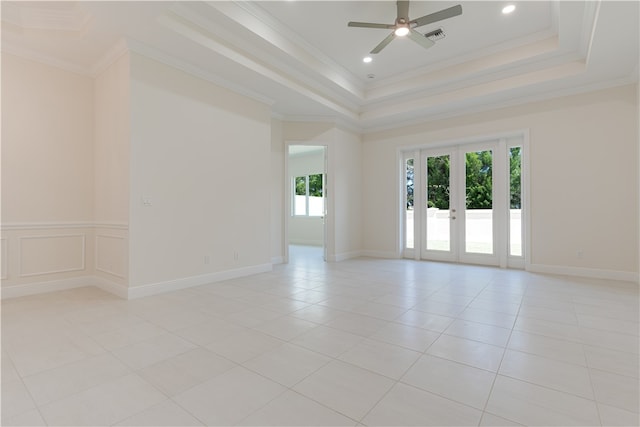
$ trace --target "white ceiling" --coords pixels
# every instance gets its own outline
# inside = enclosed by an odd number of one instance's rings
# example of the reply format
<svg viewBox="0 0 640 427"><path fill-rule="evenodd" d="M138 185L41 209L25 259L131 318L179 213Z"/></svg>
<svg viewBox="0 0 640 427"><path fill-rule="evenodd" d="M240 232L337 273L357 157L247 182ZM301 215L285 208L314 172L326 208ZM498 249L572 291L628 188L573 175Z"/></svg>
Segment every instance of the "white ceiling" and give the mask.
<svg viewBox="0 0 640 427"><path fill-rule="evenodd" d="M330 120L365 132L510 105L638 81L639 45L639 3L635 1L553 1L410 1L409 17L413 19L461 3L463 15L418 28L423 33L442 27L447 36L427 50L408 39L396 39L366 65L361 59L391 31L347 27L347 21L363 21L393 24L396 16L395 1L262 1L162 2L148 1L2 2L2 50L82 73L95 75L126 49L152 57L272 105L273 115L290 120ZM518 6L512 15L502 15L501 8L510 2Z"/></svg>

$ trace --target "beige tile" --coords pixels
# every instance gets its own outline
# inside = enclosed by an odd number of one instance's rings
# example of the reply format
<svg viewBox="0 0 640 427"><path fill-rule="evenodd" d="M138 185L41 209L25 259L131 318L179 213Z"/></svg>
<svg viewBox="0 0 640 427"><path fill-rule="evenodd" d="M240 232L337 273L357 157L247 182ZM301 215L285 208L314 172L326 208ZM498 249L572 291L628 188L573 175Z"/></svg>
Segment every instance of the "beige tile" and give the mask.
<svg viewBox="0 0 640 427"><path fill-rule="evenodd" d="M502 426L506 427L513 426L522 426L522 424L517 423L513 421L491 414L487 412L483 412L482 419L479 426L484 427L495 427Z"/></svg>
<svg viewBox="0 0 640 427"><path fill-rule="evenodd" d="M114 424L165 400L165 396L149 384L136 375L131 374L52 403L40 407L41 412L48 425L109 425Z"/></svg>
<svg viewBox="0 0 640 427"><path fill-rule="evenodd" d="M239 425L248 426L355 426L357 422L293 391L288 390L251 415L240 422Z"/></svg>
<svg viewBox="0 0 640 427"><path fill-rule="evenodd" d="M244 363L244 366L249 369L273 380L287 387L291 387L331 361L329 357L295 345L289 344L285 344L274 349Z"/></svg>
<svg viewBox="0 0 640 427"><path fill-rule="evenodd" d="M594 401L582 398L577 396L518 380L498 375L492 390L485 411L524 425L560 425L565 426L572 425L583 426L600 424L597 409Z"/></svg>
<svg viewBox="0 0 640 427"><path fill-rule="evenodd" d="M445 334L462 338L478 341L489 344L504 347L507 345L511 331L511 329L503 328L471 321L458 319L453 322L444 332Z"/></svg>
<svg viewBox="0 0 640 427"><path fill-rule="evenodd" d="M27 426L31 427L38 426L45 426L47 425L37 409L33 409L22 413L6 420L3 413L2 420L2 425L6 427L13 426Z"/></svg>
<svg viewBox="0 0 640 427"><path fill-rule="evenodd" d="M197 348L154 364L139 371L138 374L168 396L173 396L233 368L236 364L212 352L202 348Z"/></svg>
<svg viewBox="0 0 640 427"><path fill-rule="evenodd" d="M365 339L361 336L337 329L321 326L302 334L295 339L291 341L291 343L323 354L332 357L337 357L355 346L360 342Z"/></svg>
<svg viewBox="0 0 640 427"><path fill-rule="evenodd" d="M195 417L207 425L230 425L238 423L252 413L261 408L276 397L284 392L286 388L262 376L252 372L242 367L236 367L216 377L194 387L174 397L173 400Z"/></svg>
<svg viewBox="0 0 640 427"><path fill-rule="evenodd" d="M266 352L285 343L286 342L258 331L246 329L246 331L236 334L230 335L223 339L211 343L205 347L219 355L238 363L242 363Z"/></svg>
<svg viewBox="0 0 640 427"><path fill-rule="evenodd" d="M508 348L510 349L537 355L564 362L586 366L585 353L582 345L578 343L561 339L519 331L513 331L509 341Z"/></svg>
<svg viewBox="0 0 640 427"><path fill-rule="evenodd" d="M363 424L371 426L462 426L475 425L479 423L482 412L472 408L425 391L403 384L399 383L380 400L369 414L363 419Z"/></svg>
<svg viewBox="0 0 640 427"><path fill-rule="evenodd" d="M4 425L6 420L8 420L37 407L36 406L28 390L20 379L14 379L8 380L2 379L1 388L1 407L2 425Z"/></svg>
<svg viewBox="0 0 640 427"><path fill-rule="evenodd" d="M511 350L506 351L499 373L502 375L518 379L556 390L565 392L589 399L593 399L593 393L591 387L589 373L588 369L582 366L566 363L543 357Z"/></svg>
<svg viewBox="0 0 640 427"><path fill-rule="evenodd" d="M116 357L133 369L141 369L154 364L158 362L185 352L196 347L196 345L170 333L166 333L144 341L125 347L117 349L112 352Z"/></svg>
<svg viewBox="0 0 640 427"><path fill-rule="evenodd" d="M204 424L199 421L178 405L170 400L166 400L130 417L116 424L118 426L203 426Z"/></svg>
<svg viewBox="0 0 640 427"><path fill-rule="evenodd" d="M226 338L230 335L237 334L246 330L246 328L219 318L212 318L200 323L181 329L174 331L174 334L183 338L197 345L204 346L212 342Z"/></svg>
<svg viewBox="0 0 640 427"><path fill-rule="evenodd" d="M515 315L480 309L472 308L467 308L457 317L461 319L473 321L479 323L491 325L511 329L514 325L516 319Z"/></svg>
<svg viewBox="0 0 640 427"><path fill-rule="evenodd" d="M428 348L427 353L436 356L490 371L496 372L500 364L504 350L503 348L471 340L446 335L442 335Z"/></svg>
<svg viewBox="0 0 640 427"><path fill-rule="evenodd" d="M342 330L347 332L365 337L369 337L390 323L387 321L353 313L345 313L338 316L334 319L326 323L325 325L333 328Z"/></svg>
<svg viewBox="0 0 640 427"><path fill-rule="evenodd" d="M435 332L416 327L395 323L391 323L372 335L370 338L404 347L415 351L424 352L440 335L440 333Z"/></svg>
<svg viewBox="0 0 640 427"><path fill-rule="evenodd" d="M436 332L442 332L448 328L451 323L455 320L454 318L412 309L396 319L395 322L411 326L418 327Z"/></svg>
<svg viewBox="0 0 640 427"><path fill-rule="evenodd" d="M595 369L591 369L590 373L596 400L601 403L636 413L640 412L640 391L639 393L640 383L637 378L623 376Z"/></svg>
<svg viewBox="0 0 640 427"><path fill-rule="evenodd" d="M93 336L96 342L97 342L107 350L112 351L120 348L139 343L166 333L166 330L149 322L141 322L130 327L97 334Z"/></svg>
<svg viewBox="0 0 640 427"><path fill-rule="evenodd" d="M640 358L638 354L618 351L604 348L585 345L584 350L588 366L599 370L606 371L622 375L636 378L640 378Z"/></svg>
<svg viewBox="0 0 640 427"><path fill-rule="evenodd" d="M486 403L495 377L494 373L433 356L425 355L401 378L402 382L472 407L482 410Z"/></svg>
<svg viewBox="0 0 640 427"><path fill-rule="evenodd" d="M311 330L319 325L316 323L311 322L291 316L286 315L273 320L265 322L254 329L285 341L289 341L305 332Z"/></svg>
<svg viewBox="0 0 640 427"><path fill-rule="evenodd" d="M387 378L369 371L338 361L333 361L300 382L293 389L309 398L353 419L360 420L392 386L394 382Z"/></svg>
<svg viewBox="0 0 640 427"><path fill-rule="evenodd" d="M132 372L125 364L110 354L96 355L52 369L35 374L24 378L24 382L37 405L41 405L63 398L124 376Z"/></svg>
<svg viewBox="0 0 640 427"><path fill-rule="evenodd" d="M640 425L640 415L636 412L631 412L620 408L598 403L598 407L603 426L636 426Z"/></svg>
<svg viewBox="0 0 640 427"><path fill-rule="evenodd" d="M361 342L351 349L344 353L339 358L340 360L394 379L399 379L411 366L420 356L420 353L391 344L381 342L374 340L368 339Z"/></svg>
<svg viewBox="0 0 640 427"><path fill-rule="evenodd" d="M334 319L344 312L319 304L315 304L296 311L290 314L291 316L295 317L312 322L322 324L326 323Z"/></svg>

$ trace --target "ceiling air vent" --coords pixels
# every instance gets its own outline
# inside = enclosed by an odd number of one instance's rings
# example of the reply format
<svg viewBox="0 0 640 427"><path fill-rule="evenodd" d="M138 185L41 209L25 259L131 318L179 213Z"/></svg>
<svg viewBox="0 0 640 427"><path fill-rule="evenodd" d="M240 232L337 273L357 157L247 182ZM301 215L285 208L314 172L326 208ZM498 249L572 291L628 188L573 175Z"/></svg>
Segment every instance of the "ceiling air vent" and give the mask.
<svg viewBox="0 0 640 427"><path fill-rule="evenodd" d="M442 39L446 36L443 29L439 28L435 30L427 33L425 35L426 38L432 41L436 41Z"/></svg>

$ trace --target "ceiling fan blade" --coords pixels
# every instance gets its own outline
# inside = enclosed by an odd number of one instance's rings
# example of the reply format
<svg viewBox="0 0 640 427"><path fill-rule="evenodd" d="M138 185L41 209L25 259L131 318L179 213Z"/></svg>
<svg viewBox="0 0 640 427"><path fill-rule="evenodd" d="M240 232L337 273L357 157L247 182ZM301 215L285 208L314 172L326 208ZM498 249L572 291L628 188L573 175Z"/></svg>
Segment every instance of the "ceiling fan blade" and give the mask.
<svg viewBox="0 0 640 427"><path fill-rule="evenodd" d="M461 5L457 5L452 7L415 19L409 22L413 25L413 28L418 27L453 17L457 16L462 14L462 9Z"/></svg>
<svg viewBox="0 0 640 427"><path fill-rule="evenodd" d="M368 23L364 22L355 22L351 21L353 22L348 22L348 26L351 27L371 28L382 29L391 29L395 28L395 26L391 24Z"/></svg>
<svg viewBox="0 0 640 427"><path fill-rule="evenodd" d="M406 23L409 19L408 15L409 13L409 1L407 0L400 0L398 1L397 2L397 19L404 19Z"/></svg>
<svg viewBox="0 0 640 427"><path fill-rule="evenodd" d="M426 49L432 47L435 43L431 40L424 36L424 35L413 29L410 29L409 38L410 38L414 41L419 44Z"/></svg>
<svg viewBox="0 0 640 427"><path fill-rule="evenodd" d="M378 53L385 47L396 37L394 32L393 34L393 32L388 36L380 43L369 53L373 54L377 54Z"/></svg>

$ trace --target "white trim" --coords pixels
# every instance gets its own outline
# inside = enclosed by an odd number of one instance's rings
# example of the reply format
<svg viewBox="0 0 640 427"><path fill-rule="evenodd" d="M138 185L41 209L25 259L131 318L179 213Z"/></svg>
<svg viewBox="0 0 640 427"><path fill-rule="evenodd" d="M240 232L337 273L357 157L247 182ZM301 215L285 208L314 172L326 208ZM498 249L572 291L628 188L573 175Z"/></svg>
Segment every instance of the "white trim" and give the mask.
<svg viewBox="0 0 640 427"><path fill-rule="evenodd" d="M6 280L8 276L8 239L3 236L0 240L0 258L1 256L0 265L1 272L0 275L0 280Z"/></svg>
<svg viewBox="0 0 640 427"><path fill-rule="evenodd" d="M126 285L119 284L111 281L102 277L96 276L91 276L92 285L96 287L119 297L123 299L128 299L128 289Z"/></svg>
<svg viewBox="0 0 640 427"><path fill-rule="evenodd" d="M85 263L86 257L86 234L66 234L64 235L50 235L28 236L22 236L18 237L18 248L19 260L18 277L28 277L40 275L63 273L79 271L84 271L86 267ZM23 273L22 268L22 240L42 239L61 238L65 238L68 237L82 237L82 258L80 267L60 270L56 270L32 273Z"/></svg>
<svg viewBox="0 0 640 427"><path fill-rule="evenodd" d="M283 264L284 262L284 256L277 256L271 258L271 263L272 265Z"/></svg>
<svg viewBox="0 0 640 427"><path fill-rule="evenodd" d="M101 74L121 57L129 51L127 43L125 39L119 39L111 48L107 50L105 54L92 66L90 71L90 75L95 78Z"/></svg>
<svg viewBox="0 0 640 427"><path fill-rule="evenodd" d="M71 289L83 287L92 286L94 282L92 276L83 276L57 280L2 287L1 292L1 298L6 299L32 295Z"/></svg>
<svg viewBox="0 0 640 427"><path fill-rule="evenodd" d="M539 273L590 278L604 279L633 282L637 283L639 279L639 274L636 272L609 270L577 267L548 265L542 264L532 264L526 263L525 270L530 272Z"/></svg>
<svg viewBox="0 0 640 427"><path fill-rule="evenodd" d="M61 229L95 228L103 228L124 230L128 230L128 224L119 222L97 222L75 221L73 222L35 222L13 223L3 223L0 227L2 231L23 230Z"/></svg>
<svg viewBox="0 0 640 427"><path fill-rule="evenodd" d="M20 46L14 44L3 39L0 51L6 53L31 61L35 62L83 76L90 76L90 70L86 67L82 66L66 61Z"/></svg>
<svg viewBox="0 0 640 427"><path fill-rule="evenodd" d="M111 235L103 234L96 234L94 240L94 266L95 270L121 278L126 279L125 275L106 269L100 268L98 262L100 257L98 247L98 239L103 238L116 239L126 241L127 237Z"/></svg>
<svg viewBox="0 0 640 427"><path fill-rule="evenodd" d="M228 270L201 275L188 277L162 282L131 287L128 288L128 299L132 299L154 295L212 283L230 279L252 275L272 271L272 263L268 263L231 270Z"/></svg>
<svg viewBox="0 0 640 427"><path fill-rule="evenodd" d="M327 261L332 262L340 262L348 259L357 258L362 256L361 251L354 251L350 252L346 252L338 254L332 255L327 256Z"/></svg>
<svg viewBox="0 0 640 427"><path fill-rule="evenodd" d="M395 252L389 251L364 250L359 252L361 257L377 258L382 259L400 259L402 258L401 254ZM410 258L406 259L413 259L413 254Z"/></svg>
<svg viewBox="0 0 640 427"><path fill-rule="evenodd" d="M211 83L229 90L237 94L247 97L270 107L275 104L275 100L267 97L254 91L223 78L192 64L169 55L157 49L136 41L128 40L129 51L134 53L159 62Z"/></svg>

